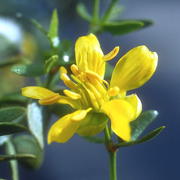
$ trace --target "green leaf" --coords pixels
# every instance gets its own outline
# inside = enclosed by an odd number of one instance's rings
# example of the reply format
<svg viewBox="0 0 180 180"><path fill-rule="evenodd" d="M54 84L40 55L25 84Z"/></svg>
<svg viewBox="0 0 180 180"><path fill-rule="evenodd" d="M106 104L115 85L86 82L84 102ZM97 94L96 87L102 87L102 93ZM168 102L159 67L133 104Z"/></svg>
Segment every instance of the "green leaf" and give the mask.
<svg viewBox="0 0 180 180"><path fill-rule="evenodd" d="M89 142L94 143L101 144L105 144L105 139L104 138L100 138L96 136L80 136Z"/></svg>
<svg viewBox="0 0 180 180"><path fill-rule="evenodd" d="M18 106L13 106L15 107L11 107L1 108L0 111L0 123L3 122L10 122L17 123L24 119L24 118L26 114L26 109L22 107Z"/></svg>
<svg viewBox="0 0 180 180"><path fill-rule="evenodd" d="M91 21L92 18L89 14L85 6L83 5L85 4L80 3L78 4L76 9L78 14L84 19L88 21Z"/></svg>
<svg viewBox="0 0 180 180"><path fill-rule="evenodd" d="M21 95L20 92L13 92L15 93L11 93L3 94L3 96L0 96L0 103L5 102L11 102L22 103L26 103L27 102L27 98Z"/></svg>
<svg viewBox="0 0 180 180"><path fill-rule="evenodd" d="M35 156L37 158L31 158L22 159L21 162L28 167L34 169L39 168L41 166L43 159L43 152L40 147L36 140L33 136L29 135L20 135L22 136L17 136L13 139L13 143L15 147L16 153L19 154L30 154Z"/></svg>
<svg viewBox="0 0 180 180"><path fill-rule="evenodd" d="M31 132L34 136L42 149L43 149L44 145L43 134L43 122L42 111L42 107L41 107L35 102L33 102L29 104L28 105L27 111L28 125Z"/></svg>
<svg viewBox="0 0 180 180"><path fill-rule="evenodd" d="M158 112L155 110L149 110L151 111L146 111L142 113L141 114L135 121L132 121L130 125L131 125L132 130L131 139L133 140L137 140L137 139L150 124L155 120L158 115Z"/></svg>
<svg viewBox="0 0 180 180"><path fill-rule="evenodd" d="M43 64L39 64L35 63L37 64L33 64L25 65L24 64L16 65L12 66L11 71L19 75L24 76L34 77L43 75L45 73L44 70Z"/></svg>
<svg viewBox="0 0 180 180"><path fill-rule="evenodd" d="M12 155L0 155L0 161L4 161L15 160L19 160L30 159L34 159L37 157L32 154L14 154Z"/></svg>
<svg viewBox="0 0 180 180"><path fill-rule="evenodd" d="M7 60L0 61L0 68L1 68L12 65L18 62L18 60L16 59L5 59Z"/></svg>
<svg viewBox="0 0 180 180"><path fill-rule="evenodd" d="M58 47L60 42L59 37L58 39L58 35L59 23L57 10L55 9L52 14L52 16L49 29L48 36L53 46L54 47Z"/></svg>
<svg viewBox="0 0 180 180"><path fill-rule="evenodd" d="M110 15L108 19L110 22L110 20L114 20L120 16L120 13L121 15L124 10L124 6L116 4L115 7L114 5Z"/></svg>
<svg viewBox="0 0 180 180"><path fill-rule="evenodd" d="M114 145L117 147L125 147L134 145L143 143L149 141L153 139L162 132L162 131L165 127L166 126L161 126L163 127L160 127L152 131L140 139L139 139L135 141L128 142L124 142Z"/></svg>
<svg viewBox="0 0 180 180"><path fill-rule="evenodd" d="M32 19L30 20L33 25L41 32L42 32L42 35L43 33L46 37L48 35L48 31L47 33L46 29L44 29L44 27L34 19Z"/></svg>
<svg viewBox="0 0 180 180"><path fill-rule="evenodd" d="M152 21L148 20L119 20L121 21L109 22L105 23L107 24L102 25L102 31L106 31L109 32L114 35L119 35L126 34L131 32L136 31L149 26L152 25Z"/></svg>
<svg viewBox="0 0 180 180"><path fill-rule="evenodd" d="M48 73L50 72L52 68L57 66L58 64L58 59L59 59L58 55L55 55L51 56L47 61L46 59L45 66L45 72Z"/></svg>
<svg viewBox="0 0 180 180"><path fill-rule="evenodd" d="M76 130L78 131L76 131L78 135L83 136L94 136L100 133L104 129L106 125L108 120L107 116L102 113L90 112L89 112L86 117L84 121L82 121L80 127Z"/></svg>
<svg viewBox="0 0 180 180"><path fill-rule="evenodd" d="M20 132L27 131L27 128L24 126L16 123L4 122L0 122L0 136L7 135Z"/></svg>

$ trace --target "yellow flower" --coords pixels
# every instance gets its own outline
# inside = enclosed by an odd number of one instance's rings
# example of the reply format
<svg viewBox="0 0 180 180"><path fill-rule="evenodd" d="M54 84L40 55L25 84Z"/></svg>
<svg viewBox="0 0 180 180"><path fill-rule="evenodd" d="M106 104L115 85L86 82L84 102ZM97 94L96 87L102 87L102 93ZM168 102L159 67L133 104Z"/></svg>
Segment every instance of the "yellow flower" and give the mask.
<svg viewBox="0 0 180 180"><path fill-rule="evenodd" d="M76 133L83 136L95 135L103 130L107 122L106 116L110 118L112 131L118 136L125 141L131 141L131 133L130 122L136 119L142 111L142 105L140 100L136 94L126 95L127 90L135 89L141 86L150 79L156 69L158 58L156 53L149 51L146 46L139 46L131 50L121 58L116 65L112 74L112 77L109 83L103 79L105 71L106 60L110 60L116 56L119 50L119 47L115 47L111 52L106 55L103 54L98 40L94 34L88 34L90 35L80 37L76 42L75 47L76 63L71 66L72 75L68 76L67 71L64 67L60 67L60 78L68 88L63 91L63 95L51 91L45 88L39 87L26 87L21 90L23 95L31 98L38 99L40 104L46 105L55 103L68 104L77 111L75 111L61 118L51 126L48 135L48 143L55 142L65 142L71 138Z"/></svg>

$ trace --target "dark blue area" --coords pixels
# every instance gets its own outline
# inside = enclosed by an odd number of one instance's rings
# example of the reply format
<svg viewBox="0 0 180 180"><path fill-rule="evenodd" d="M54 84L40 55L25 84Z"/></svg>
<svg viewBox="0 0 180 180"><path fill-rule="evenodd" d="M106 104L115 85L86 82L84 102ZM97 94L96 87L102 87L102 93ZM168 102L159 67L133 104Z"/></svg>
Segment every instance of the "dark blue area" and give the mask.
<svg viewBox="0 0 180 180"><path fill-rule="evenodd" d="M169 1L161 0L143 1L145 0L129 0L122 3L127 7L122 17L128 19L132 18L143 19L145 18L154 20L155 25L141 31L118 37L110 35L106 33L100 36L100 41L105 52L110 51L114 46L119 45L121 46L119 57L132 48L138 45L144 44L148 46L151 50L156 51L159 55L159 65L156 73L150 81L144 86L135 91L141 99L145 109L154 109L158 110L160 114L158 118L148 129L149 130L163 125L167 126L163 133L151 142L129 148L120 149L118 157L118 169L119 179L128 180L162 180L179 179L180 145L180 109L180 50L180 26L179 22L180 16L179 10L180 5L180 1L176 0ZM108 168L107 155L102 145L91 144L86 142L77 136L65 144L54 144L47 146L44 164L39 170L34 172L25 170L21 168L21 179L26 180L38 179L49 180L108 180ZM75 40L80 35L86 34L87 30L87 24L81 21L75 13L75 1L68 0L69 6L65 5L65 1L61 1L62 7L58 6L60 13L61 33L62 37ZM49 18L52 9L58 1L32 1L23 1L19 9L29 6L28 16L36 16L41 19L44 16ZM0 178L8 174L0 170ZM15 1L12 2L16 5ZM0 168L4 166L2 164Z"/></svg>

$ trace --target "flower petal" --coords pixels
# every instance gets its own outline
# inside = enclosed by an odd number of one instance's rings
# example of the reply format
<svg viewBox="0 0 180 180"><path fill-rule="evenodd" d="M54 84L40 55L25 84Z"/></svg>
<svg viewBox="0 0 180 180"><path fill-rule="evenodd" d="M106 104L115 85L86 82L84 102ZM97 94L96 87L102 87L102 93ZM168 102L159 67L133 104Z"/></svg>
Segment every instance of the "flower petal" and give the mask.
<svg viewBox="0 0 180 180"><path fill-rule="evenodd" d="M46 99L54 96L58 94L56 93L55 93L52 91L42 87L34 86L30 86L22 88L22 95L30 98L37 99Z"/></svg>
<svg viewBox="0 0 180 180"><path fill-rule="evenodd" d="M142 111L142 105L141 101L137 95L135 94L131 94L133 95L126 96L124 99L130 103L135 111L134 118L131 120L134 120L139 116Z"/></svg>
<svg viewBox="0 0 180 180"><path fill-rule="evenodd" d="M129 122L134 118L135 114L135 110L132 105L128 102L122 99L114 99L116 100L112 100L106 103L102 106L102 111L110 118L111 122L111 127L114 133L121 138L126 141L130 141L131 137L131 130Z"/></svg>
<svg viewBox="0 0 180 180"><path fill-rule="evenodd" d="M149 49L145 46L139 46L131 50L120 59L116 65L112 75L111 84L110 82L111 87L117 86L119 87L121 91L125 91L135 89L141 86L151 78L155 71L157 66L158 58L157 54L154 52L149 51Z"/></svg>
<svg viewBox="0 0 180 180"><path fill-rule="evenodd" d="M74 134L80 125L81 121L85 118L87 114L91 109L86 109L88 110L78 110L70 114L64 116L54 123L51 127L48 133L48 144L52 143L53 142L63 143L69 140Z"/></svg>
<svg viewBox="0 0 180 180"><path fill-rule="evenodd" d="M100 46L99 42L95 35L91 34L88 34L90 35L80 37L76 42L75 47L75 49L76 63L81 72L82 71L92 71L103 77L105 72L105 63L103 59L104 54L103 53Z"/></svg>

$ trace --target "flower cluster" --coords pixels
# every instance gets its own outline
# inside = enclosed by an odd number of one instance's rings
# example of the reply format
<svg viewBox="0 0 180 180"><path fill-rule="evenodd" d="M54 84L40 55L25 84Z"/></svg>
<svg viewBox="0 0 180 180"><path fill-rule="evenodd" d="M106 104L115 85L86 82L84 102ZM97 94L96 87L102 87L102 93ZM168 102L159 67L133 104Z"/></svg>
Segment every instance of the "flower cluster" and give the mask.
<svg viewBox="0 0 180 180"><path fill-rule="evenodd" d="M67 141L76 133L82 136L89 136L98 134L104 129L107 123L107 117L110 119L112 131L119 137L125 141L131 141L131 131L130 122L136 119L142 111L142 105L140 100L136 94L127 95L127 91L135 89L141 86L150 79L156 69L158 58L157 54L148 50L147 46L139 46L132 49L119 60L114 69L111 79L109 83L104 79L106 61L113 59L119 51L119 47L115 47L110 53L104 55L102 51L98 40L95 35L89 33L89 35L78 38L75 45L75 52L76 64L71 65L71 73L69 76L65 67L60 67L60 78L64 83L68 89L63 90L63 94L56 93L43 87L30 86L22 89L22 94L27 97L38 99L40 104L47 105L56 103L67 104L76 110L75 111L62 117L51 126L48 135L48 143L54 142L58 142L62 143Z"/></svg>

